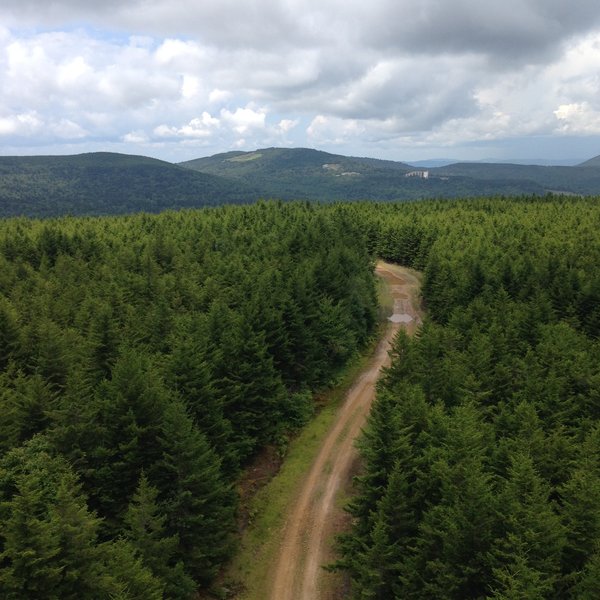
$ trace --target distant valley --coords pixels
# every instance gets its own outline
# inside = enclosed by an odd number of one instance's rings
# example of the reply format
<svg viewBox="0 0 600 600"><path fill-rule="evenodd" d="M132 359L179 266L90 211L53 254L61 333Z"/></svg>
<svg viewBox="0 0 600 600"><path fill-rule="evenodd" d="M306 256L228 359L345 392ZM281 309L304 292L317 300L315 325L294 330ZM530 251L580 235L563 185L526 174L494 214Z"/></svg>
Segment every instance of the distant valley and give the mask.
<svg viewBox="0 0 600 600"><path fill-rule="evenodd" d="M305 200L326 202L359 200L392 201L501 195L505 196L558 194L593 195L600 194L600 156L576 166L548 166L496 163L457 163L428 167L387 160L342 156L312 149L267 148L249 152L230 152L175 164L147 157L103 152L66 156L0 157L0 217L19 216L48 217L68 214L79 215L122 214L253 202L259 199Z"/></svg>

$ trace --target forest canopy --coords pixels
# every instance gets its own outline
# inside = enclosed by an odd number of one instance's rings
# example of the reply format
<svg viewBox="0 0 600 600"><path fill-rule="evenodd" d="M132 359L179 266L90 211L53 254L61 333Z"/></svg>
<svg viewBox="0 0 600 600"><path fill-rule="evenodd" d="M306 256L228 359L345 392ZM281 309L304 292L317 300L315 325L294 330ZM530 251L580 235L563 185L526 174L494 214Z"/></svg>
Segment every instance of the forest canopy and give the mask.
<svg viewBox="0 0 600 600"><path fill-rule="evenodd" d="M591 599L600 597L600 342L600 207L598 199L554 199L550 198L429 203L409 206L362 206L358 209L370 233L371 250L378 255L424 270L423 295L429 316L414 340L400 333L393 346L391 367L386 370L360 445L366 470L356 481L356 493L348 508L353 518L353 530L340 541L343 557L337 566L351 572L354 598L401 599Z"/></svg>
<svg viewBox="0 0 600 600"><path fill-rule="evenodd" d="M0 588L6 598L189 598L209 585L236 545L236 479L262 446L277 442L311 418L314 392L328 385L342 366L371 338L378 322L373 267L377 257L423 270L427 318L415 339L397 336L361 446L364 465L349 508L354 528L340 541L342 557L337 566L350 572L355 598L527 599L597 598L600 570L600 271L600 200L552 197L378 204L364 203L326 205L268 202L245 206L103 218L15 219L0 222L0 578Z"/></svg>
<svg viewBox="0 0 600 600"><path fill-rule="evenodd" d="M262 203L251 206L121 217L36 221L21 219L0 222L0 531L0 587L4 599L43 598L190 598L196 587L207 587L234 547L236 530L236 476L260 448L303 424L312 412L312 393L324 386L371 335L377 318L371 260L360 228L340 213L322 211L309 204Z"/></svg>

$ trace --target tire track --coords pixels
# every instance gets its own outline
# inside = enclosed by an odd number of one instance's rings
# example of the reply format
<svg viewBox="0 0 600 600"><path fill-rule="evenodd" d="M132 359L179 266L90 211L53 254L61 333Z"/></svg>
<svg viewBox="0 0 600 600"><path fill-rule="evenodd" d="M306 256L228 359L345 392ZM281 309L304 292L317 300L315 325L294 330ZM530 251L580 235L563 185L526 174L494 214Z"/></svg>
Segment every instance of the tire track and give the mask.
<svg viewBox="0 0 600 600"><path fill-rule="evenodd" d="M322 565L331 559L331 541L337 532L335 524L341 520L336 517L340 511L336 504L338 494L351 478L352 467L358 457L354 443L366 421L370 407L375 395L375 387L381 368L389 363L388 352L393 338L400 328L405 328L411 335L421 321L421 313L418 305L419 281L416 272L398 266L379 262L375 272L386 281L394 301L393 313L389 318L386 330L369 365L348 392L337 418L314 461L286 522L279 553L274 569L270 600L328 600L333 597L324 592Z"/></svg>

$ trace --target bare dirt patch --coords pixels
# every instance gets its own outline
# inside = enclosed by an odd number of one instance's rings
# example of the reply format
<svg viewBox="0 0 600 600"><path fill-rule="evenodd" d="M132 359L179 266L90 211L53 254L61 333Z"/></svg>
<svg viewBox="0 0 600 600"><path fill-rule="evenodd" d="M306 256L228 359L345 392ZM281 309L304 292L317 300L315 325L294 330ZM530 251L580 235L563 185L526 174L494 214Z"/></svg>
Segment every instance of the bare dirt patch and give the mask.
<svg viewBox="0 0 600 600"><path fill-rule="evenodd" d="M389 363L388 351L394 336L401 327L412 334L421 322L421 314L418 299L420 281L417 272L394 265L379 262L376 273L386 281L393 299L393 313L389 315L387 328L368 367L362 372L348 393L337 418L325 439L301 488L297 499L288 516L282 537L279 554L273 567L270 599L275 600L338 600L347 590L343 576L326 572L321 567L334 559L332 545L335 535L347 526L347 519L341 506L340 497L348 487L356 468L357 454L354 443L365 423L375 392L375 386L381 367Z"/></svg>
<svg viewBox="0 0 600 600"><path fill-rule="evenodd" d="M283 461L281 454L275 446L271 445L266 447L257 455L249 466L244 471L242 476L237 485L237 490L240 497L238 519L238 530L241 535L247 527L252 517L249 511L250 499L277 474Z"/></svg>

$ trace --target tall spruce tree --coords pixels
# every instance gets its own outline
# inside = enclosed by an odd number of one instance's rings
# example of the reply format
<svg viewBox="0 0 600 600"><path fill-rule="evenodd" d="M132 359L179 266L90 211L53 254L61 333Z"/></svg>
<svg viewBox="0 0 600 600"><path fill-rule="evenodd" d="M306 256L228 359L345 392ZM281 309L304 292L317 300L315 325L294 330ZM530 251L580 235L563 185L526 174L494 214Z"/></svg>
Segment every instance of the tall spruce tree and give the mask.
<svg viewBox="0 0 600 600"><path fill-rule="evenodd" d="M165 524L168 517L161 513L157 501L159 491L150 485L146 476L142 474L138 487L129 506L124 519L125 527L125 535L135 550L137 556L141 558L144 564L162 584L164 588L164 598L171 600L185 600L191 598L195 591L196 587L193 580L185 574L182 561L174 563L174 557L177 550L179 540L177 535L167 536Z"/></svg>
<svg viewBox="0 0 600 600"><path fill-rule="evenodd" d="M195 426L181 401L173 401L164 412L159 444L161 455L152 472L152 477L159 491L159 507L166 517L165 532L167 536L175 536L178 541L173 560L184 562L187 573L197 582L204 585L210 582L222 561L230 555L232 548L236 502L234 492L221 473L220 461L205 437Z"/></svg>

